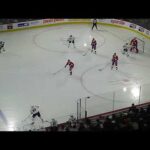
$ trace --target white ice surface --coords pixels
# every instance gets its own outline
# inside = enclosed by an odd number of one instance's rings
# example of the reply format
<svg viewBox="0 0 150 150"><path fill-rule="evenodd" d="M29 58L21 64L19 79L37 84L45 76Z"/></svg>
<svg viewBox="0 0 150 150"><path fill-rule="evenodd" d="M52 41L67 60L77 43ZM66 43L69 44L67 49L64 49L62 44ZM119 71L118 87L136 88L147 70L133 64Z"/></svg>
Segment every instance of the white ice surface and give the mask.
<svg viewBox="0 0 150 150"><path fill-rule="evenodd" d="M99 26L100 31L91 31L91 25L61 25L59 26L18 31L14 32L0 33L0 40L5 41L6 45L5 46L6 52L0 53L0 108L7 120L7 126L0 116L0 130L17 130L19 127L24 125L28 130L31 117L22 122L29 114L29 112L31 105L36 105L40 106L40 111L43 119L49 121L54 118L60 123L66 121L71 113L76 116L76 103L79 98L83 98L82 102L82 106L84 109L84 98L82 97L91 96L87 101L87 107L88 115L93 115L113 110L113 96L115 97L114 102L114 109L130 106L133 102L138 105L139 97L134 97L131 91L134 87L142 87L140 103L146 102L150 100L150 41L144 38L145 44L145 53L137 54L130 54L130 58L122 55L121 50L125 42L130 38L135 36L143 39L143 37L131 31L115 27L103 26ZM109 64L114 51L118 54L119 58L118 71L110 69L111 65ZM72 76L69 75L68 68L62 70L55 75L52 74L65 67L64 66L68 58L73 61L75 65ZM69 35L75 35L76 41L76 48L71 47L68 49L66 41ZM97 55L90 53L90 44L93 37L97 40ZM123 93L123 88L126 87L127 91ZM87 47L83 47L86 42ZM87 52L86 56L82 56Z"/></svg>

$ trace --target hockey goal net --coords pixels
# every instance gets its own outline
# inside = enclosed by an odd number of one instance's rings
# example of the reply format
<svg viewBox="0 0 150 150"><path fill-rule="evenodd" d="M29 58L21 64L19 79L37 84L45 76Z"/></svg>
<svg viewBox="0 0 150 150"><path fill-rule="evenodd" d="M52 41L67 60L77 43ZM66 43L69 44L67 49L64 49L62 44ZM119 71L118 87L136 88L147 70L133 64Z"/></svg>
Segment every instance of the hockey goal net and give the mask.
<svg viewBox="0 0 150 150"><path fill-rule="evenodd" d="M144 49L145 45L144 39L136 37L138 43L137 46L137 47L139 51L139 53L144 53ZM133 38L136 38L134 37L132 37L126 40L128 41L125 42L130 43Z"/></svg>

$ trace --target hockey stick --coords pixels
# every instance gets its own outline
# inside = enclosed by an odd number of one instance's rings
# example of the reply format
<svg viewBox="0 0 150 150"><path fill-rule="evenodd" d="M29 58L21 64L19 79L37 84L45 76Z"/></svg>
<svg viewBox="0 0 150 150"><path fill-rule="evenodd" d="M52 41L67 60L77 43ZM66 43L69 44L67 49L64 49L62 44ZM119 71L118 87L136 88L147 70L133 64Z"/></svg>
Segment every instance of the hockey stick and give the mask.
<svg viewBox="0 0 150 150"><path fill-rule="evenodd" d="M110 63L111 62L107 63L104 67L99 69L99 71L103 71Z"/></svg>
<svg viewBox="0 0 150 150"><path fill-rule="evenodd" d="M64 67L62 68L57 71L51 74L54 75L55 75L60 72L64 69Z"/></svg>
<svg viewBox="0 0 150 150"><path fill-rule="evenodd" d="M31 115L30 113L24 120L21 121L23 122L28 119Z"/></svg>
<svg viewBox="0 0 150 150"><path fill-rule="evenodd" d="M90 50L90 48L82 55L84 56L88 55L87 54Z"/></svg>
<svg viewBox="0 0 150 150"><path fill-rule="evenodd" d="M87 52L82 55L85 56L86 56L88 52L87 50Z"/></svg>

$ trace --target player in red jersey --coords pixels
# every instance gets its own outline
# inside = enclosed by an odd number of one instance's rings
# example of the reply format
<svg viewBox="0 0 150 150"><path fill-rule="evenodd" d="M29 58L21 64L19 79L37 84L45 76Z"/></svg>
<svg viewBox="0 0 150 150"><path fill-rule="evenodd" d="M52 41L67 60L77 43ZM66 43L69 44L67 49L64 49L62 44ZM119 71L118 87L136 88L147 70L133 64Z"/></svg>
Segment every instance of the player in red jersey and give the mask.
<svg viewBox="0 0 150 150"><path fill-rule="evenodd" d="M72 75L72 70L74 67L74 63L72 62L68 59L67 64L66 62L65 69L68 65L69 67L70 75Z"/></svg>
<svg viewBox="0 0 150 150"><path fill-rule="evenodd" d="M116 66L116 70L118 70L118 65L117 67L118 63L118 57L115 52L112 57L112 65L111 69L113 69L114 64Z"/></svg>
<svg viewBox="0 0 150 150"><path fill-rule="evenodd" d="M96 54L96 47L97 43L95 39L93 37L91 44L92 48L91 52L93 52L93 49L95 54Z"/></svg>
<svg viewBox="0 0 150 150"><path fill-rule="evenodd" d="M137 47L138 47L138 42L136 38L133 38L130 43L131 47L130 51L133 51L135 48L137 54L139 51Z"/></svg>

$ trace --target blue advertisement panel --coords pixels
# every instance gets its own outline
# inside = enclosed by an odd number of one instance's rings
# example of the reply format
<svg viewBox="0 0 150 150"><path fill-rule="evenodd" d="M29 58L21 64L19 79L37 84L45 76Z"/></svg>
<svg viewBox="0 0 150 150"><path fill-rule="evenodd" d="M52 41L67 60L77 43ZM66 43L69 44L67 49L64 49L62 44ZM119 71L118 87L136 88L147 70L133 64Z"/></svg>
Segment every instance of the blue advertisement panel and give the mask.
<svg viewBox="0 0 150 150"><path fill-rule="evenodd" d="M39 23L39 21L34 21L30 22L30 25L38 25Z"/></svg>
<svg viewBox="0 0 150 150"><path fill-rule="evenodd" d="M29 23L18 23L18 27L20 27L29 26Z"/></svg>

